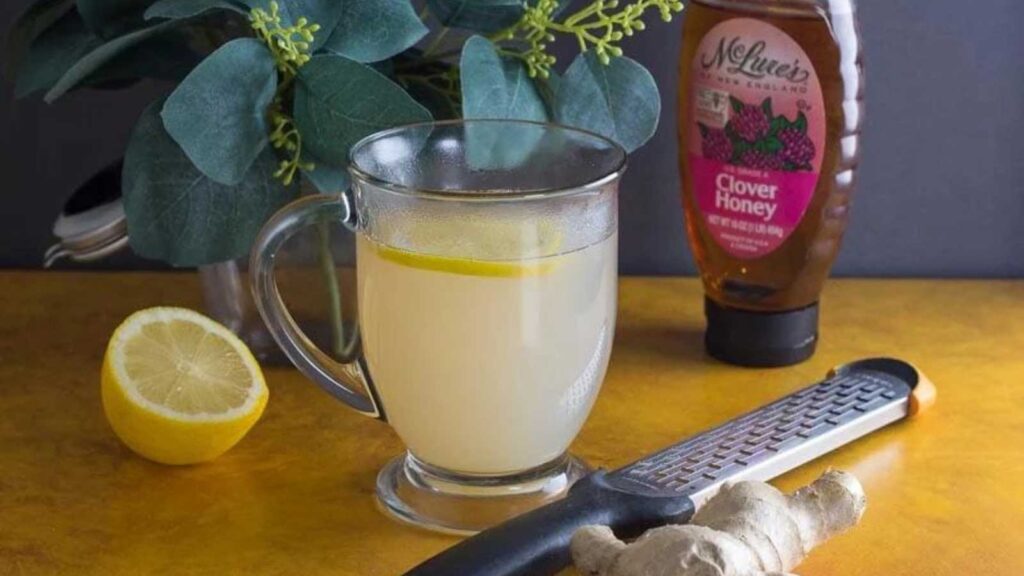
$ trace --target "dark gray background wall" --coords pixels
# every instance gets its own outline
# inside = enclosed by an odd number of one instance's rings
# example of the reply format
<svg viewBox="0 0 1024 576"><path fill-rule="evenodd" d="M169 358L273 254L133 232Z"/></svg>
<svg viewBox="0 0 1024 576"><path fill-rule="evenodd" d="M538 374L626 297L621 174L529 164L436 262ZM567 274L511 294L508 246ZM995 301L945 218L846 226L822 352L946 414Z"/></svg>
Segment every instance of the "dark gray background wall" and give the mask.
<svg viewBox="0 0 1024 576"><path fill-rule="evenodd" d="M869 112L860 185L852 225L836 270L839 275L1024 277L1024 76L1024 2L1009 0L861 0L861 18L868 67ZM153 85L125 93L78 93L50 107L35 100L13 102L8 84L0 96L0 186L4 202L0 214L0 267L37 267L50 238L49 227L67 194L79 183L121 153L136 116L158 91ZM692 273L693 267L682 228L675 140L676 65L681 23L653 23L625 49L651 69L661 85L664 108L661 128L653 141L635 155L624 188L622 207L622 266L625 273L662 274ZM27 0L5 0L0 7L0 29L6 30ZM154 267L151 263L124 256L106 265Z"/></svg>

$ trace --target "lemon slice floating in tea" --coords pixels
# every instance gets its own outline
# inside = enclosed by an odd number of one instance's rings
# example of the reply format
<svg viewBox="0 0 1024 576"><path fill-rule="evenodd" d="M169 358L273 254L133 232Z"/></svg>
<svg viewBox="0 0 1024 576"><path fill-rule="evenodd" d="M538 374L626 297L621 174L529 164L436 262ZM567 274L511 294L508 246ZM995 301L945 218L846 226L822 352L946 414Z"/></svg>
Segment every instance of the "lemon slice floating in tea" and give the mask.
<svg viewBox="0 0 1024 576"><path fill-rule="evenodd" d="M561 230L549 221L524 221L512 222L494 219L468 219L455 222L416 222L408 225L397 235L403 245L413 247L406 249L372 242L374 251L382 258L401 265L427 270L474 276L505 278L518 278L545 275L560 265L560 259L557 255L562 244Z"/></svg>

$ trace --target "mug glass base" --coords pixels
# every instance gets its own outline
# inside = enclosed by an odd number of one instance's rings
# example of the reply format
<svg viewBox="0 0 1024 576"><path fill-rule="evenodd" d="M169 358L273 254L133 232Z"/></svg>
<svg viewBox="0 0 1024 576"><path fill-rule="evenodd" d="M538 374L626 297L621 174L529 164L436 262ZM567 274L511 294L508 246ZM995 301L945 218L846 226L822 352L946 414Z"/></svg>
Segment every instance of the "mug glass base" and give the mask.
<svg viewBox="0 0 1024 576"><path fill-rule="evenodd" d="M376 485L377 504L389 515L405 523L433 531L461 535L471 535L533 509L562 498L575 482L590 472L590 468L581 460L569 454L533 469L507 476L487 476L465 475L436 468L417 459L408 453L390 461L378 474Z"/></svg>

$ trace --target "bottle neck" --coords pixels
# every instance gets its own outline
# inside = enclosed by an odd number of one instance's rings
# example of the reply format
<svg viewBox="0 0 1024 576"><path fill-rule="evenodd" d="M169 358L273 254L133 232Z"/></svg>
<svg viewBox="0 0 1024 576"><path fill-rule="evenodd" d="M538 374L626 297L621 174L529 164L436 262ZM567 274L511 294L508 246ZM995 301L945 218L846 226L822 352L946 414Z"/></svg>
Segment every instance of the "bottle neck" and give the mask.
<svg viewBox="0 0 1024 576"><path fill-rule="evenodd" d="M762 13L775 16L805 16L812 15L819 16L823 15L828 16L849 15L855 11L855 0L692 0L698 3L726 10L739 10Z"/></svg>

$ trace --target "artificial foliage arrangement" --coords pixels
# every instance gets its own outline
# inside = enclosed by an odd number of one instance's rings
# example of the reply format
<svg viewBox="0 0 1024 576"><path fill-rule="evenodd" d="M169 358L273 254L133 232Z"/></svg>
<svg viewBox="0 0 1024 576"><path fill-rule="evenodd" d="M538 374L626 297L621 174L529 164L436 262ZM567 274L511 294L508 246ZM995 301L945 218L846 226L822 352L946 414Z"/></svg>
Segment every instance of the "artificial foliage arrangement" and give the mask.
<svg viewBox="0 0 1024 576"><path fill-rule="evenodd" d="M491 118L550 121L588 129L614 139L631 152L653 136L661 109L657 86L645 67L623 55L621 40L645 28L645 19L653 15L667 22L684 7L679 0L582 0L585 6L569 6L570 0L427 0L424 6L403 0L36 0L10 30L4 65L19 98L40 93L49 104L81 88L124 89L145 78L175 82L174 90L143 111L125 152L122 187L131 244L138 254L182 266L209 264L245 256L259 227L274 211L298 195L301 179L325 193L336 193L348 186L345 165L349 148L362 137L389 127L434 119ZM562 36L578 47L578 55L563 69L548 49Z"/></svg>

